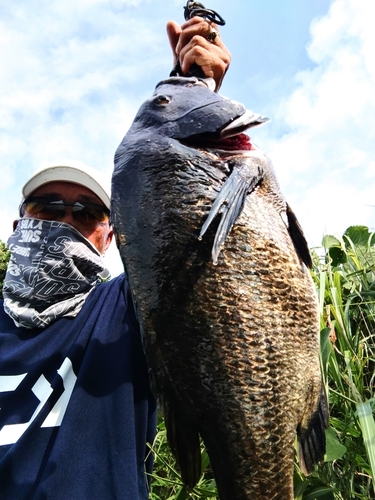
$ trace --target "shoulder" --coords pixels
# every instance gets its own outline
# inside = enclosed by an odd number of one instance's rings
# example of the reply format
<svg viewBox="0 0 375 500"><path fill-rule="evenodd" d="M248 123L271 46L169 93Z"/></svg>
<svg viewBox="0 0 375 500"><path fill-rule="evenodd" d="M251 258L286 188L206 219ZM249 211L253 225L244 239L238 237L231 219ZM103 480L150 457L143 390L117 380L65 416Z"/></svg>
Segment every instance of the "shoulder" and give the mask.
<svg viewBox="0 0 375 500"><path fill-rule="evenodd" d="M111 289L116 289L120 290L122 288L128 289L128 281L126 276L125 273L121 273L121 274L109 280L110 281L105 281L99 284L96 288L96 289L101 291Z"/></svg>
<svg viewBox="0 0 375 500"><path fill-rule="evenodd" d="M123 295L128 293L129 289L128 283L126 275L123 273L108 281L102 282L97 285L89 296L87 300L99 300L100 297L105 296L115 296L116 294Z"/></svg>

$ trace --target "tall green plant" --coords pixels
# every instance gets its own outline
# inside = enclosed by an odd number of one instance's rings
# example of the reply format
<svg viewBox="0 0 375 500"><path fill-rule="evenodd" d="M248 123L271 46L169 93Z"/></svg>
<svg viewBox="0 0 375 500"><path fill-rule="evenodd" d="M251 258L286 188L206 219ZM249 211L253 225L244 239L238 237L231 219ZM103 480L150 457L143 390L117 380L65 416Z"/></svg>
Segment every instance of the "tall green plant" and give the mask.
<svg viewBox="0 0 375 500"><path fill-rule="evenodd" d="M320 466L317 473L320 481L334 489L333 498L339 500L364 499L375 498L373 478L375 471L375 426L372 413L375 352L375 235L363 226L355 226L347 229L341 238L326 236L323 240L323 256L319 258L316 253L313 276L318 286L321 308L322 346L322 363L328 390L330 406L330 435L335 438L334 443L328 443L327 455L331 452L330 445L342 444L342 454Z"/></svg>

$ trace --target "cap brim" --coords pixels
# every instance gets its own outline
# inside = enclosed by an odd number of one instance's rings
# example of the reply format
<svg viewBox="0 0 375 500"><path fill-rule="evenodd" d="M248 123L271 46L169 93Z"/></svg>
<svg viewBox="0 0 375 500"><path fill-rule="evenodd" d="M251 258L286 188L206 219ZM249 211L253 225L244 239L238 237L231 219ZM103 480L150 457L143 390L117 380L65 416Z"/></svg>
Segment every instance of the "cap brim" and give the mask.
<svg viewBox="0 0 375 500"><path fill-rule="evenodd" d="M105 181L100 178L100 173L83 164L79 163L79 165L64 165L56 164L39 170L29 179L23 187L22 192L24 198L28 197L40 187L51 182L59 181L70 182L81 185L91 190L103 203L110 210L110 199L109 190L104 189Z"/></svg>

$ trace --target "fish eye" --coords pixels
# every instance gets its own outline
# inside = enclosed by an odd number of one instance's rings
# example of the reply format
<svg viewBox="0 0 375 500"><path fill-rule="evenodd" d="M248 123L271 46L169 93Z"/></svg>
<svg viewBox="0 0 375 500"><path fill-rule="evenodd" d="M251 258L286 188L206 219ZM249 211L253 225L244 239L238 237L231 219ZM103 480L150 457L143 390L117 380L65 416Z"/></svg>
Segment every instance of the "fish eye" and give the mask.
<svg viewBox="0 0 375 500"><path fill-rule="evenodd" d="M158 95L154 100L155 103L157 104L164 105L169 103L171 99L167 96L165 95Z"/></svg>

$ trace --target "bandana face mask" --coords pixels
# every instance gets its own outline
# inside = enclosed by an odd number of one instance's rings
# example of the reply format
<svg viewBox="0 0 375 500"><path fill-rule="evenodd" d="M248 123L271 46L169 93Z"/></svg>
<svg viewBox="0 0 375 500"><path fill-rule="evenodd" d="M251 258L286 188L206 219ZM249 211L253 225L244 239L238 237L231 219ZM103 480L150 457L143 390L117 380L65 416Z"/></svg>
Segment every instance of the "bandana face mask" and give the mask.
<svg viewBox="0 0 375 500"><path fill-rule="evenodd" d="M75 317L81 309L87 296L100 281L99 275L104 269L102 258L98 250L83 236L71 226L66 223L29 218L20 219L15 231L8 241L8 247L11 252L11 256L4 282L3 292L4 300L4 309L12 318L17 326L22 326L27 328L44 327L61 317Z"/></svg>

